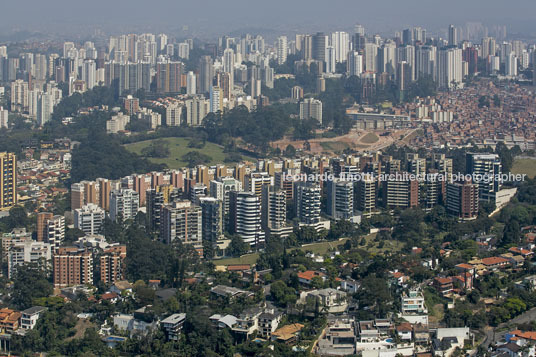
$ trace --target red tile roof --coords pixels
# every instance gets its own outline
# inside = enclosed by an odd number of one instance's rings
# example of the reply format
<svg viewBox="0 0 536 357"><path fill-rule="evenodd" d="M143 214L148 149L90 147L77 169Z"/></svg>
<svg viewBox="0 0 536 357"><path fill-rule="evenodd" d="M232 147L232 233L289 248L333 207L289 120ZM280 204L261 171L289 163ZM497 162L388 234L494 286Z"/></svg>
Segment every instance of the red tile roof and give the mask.
<svg viewBox="0 0 536 357"><path fill-rule="evenodd" d="M475 268L471 265L466 263L462 263L455 266L458 268L469 270Z"/></svg>
<svg viewBox="0 0 536 357"><path fill-rule="evenodd" d="M325 276L323 273L315 271L310 270L308 271L298 273L298 277L301 279L307 280L309 281L314 277L321 277Z"/></svg>
<svg viewBox="0 0 536 357"><path fill-rule="evenodd" d="M503 264L507 264L508 262L508 260L504 258L500 257L490 257L488 258L483 258L482 260L482 264L489 266Z"/></svg>
<svg viewBox="0 0 536 357"><path fill-rule="evenodd" d="M251 266L247 264L243 264L245 265L231 265L227 266L227 271L242 271L251 269Z"/></svg>

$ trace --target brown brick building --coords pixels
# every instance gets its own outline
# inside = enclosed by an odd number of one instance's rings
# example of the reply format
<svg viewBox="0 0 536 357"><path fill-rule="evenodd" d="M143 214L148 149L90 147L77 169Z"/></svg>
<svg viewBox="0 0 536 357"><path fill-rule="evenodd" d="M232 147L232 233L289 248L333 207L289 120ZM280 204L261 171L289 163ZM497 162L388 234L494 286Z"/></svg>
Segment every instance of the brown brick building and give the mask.
<svg viewBox="0 0 536 357"><path fill-rule="evenodd" d="M73 285L88 284L93 284L93 260L92 253L87 250L81 250L75 247L60 247L54 255L53 258L53 281L55 287L64 287Z"/></svg>
<svg viewBox="0 0 536 357"><path fill-rule="evenodd" d="M100 279L103 283L107 284L116 282L124 279L126 266L125 263L125 259L127 255L126 245L120 245L108 248L104 250L100 258Z"/></svg>

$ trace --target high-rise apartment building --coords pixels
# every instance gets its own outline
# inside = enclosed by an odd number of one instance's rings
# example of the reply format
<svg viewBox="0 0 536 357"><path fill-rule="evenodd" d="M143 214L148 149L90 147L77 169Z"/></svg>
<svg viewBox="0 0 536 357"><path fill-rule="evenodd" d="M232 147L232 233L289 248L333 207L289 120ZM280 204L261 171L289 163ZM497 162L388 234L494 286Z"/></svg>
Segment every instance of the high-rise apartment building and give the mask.
<svg viewBox="0 0 536 357"><path fill-rule="evenodd" d="M262 187L269 185L274 186L274 177L269 175L267 172L252 172L250 175L246 176L246 184L245 189L246 191L255 193L260 198L262 194Z"/></svg>
<svg viewBox="0 0 536 357"><path fill-rule="evenodd" d="M347 220L354 216L354 186L352 181L345 181L338 179L328 180L326 187L327 196L326 213L334 219L343 219Z"/></svg>
<svg viewBox="0 0 536 357"><path fill-rule="evenodd" d="M212 86L209 90L210 94L210 112L212 113L216 113L220 111L223 111L223 91L220 87L216 86Z"/></svg>
<svg viewBox="0 0 536 357"><path fill-rule="evenodd" d="M350 39L348 32L338 31L331 34L331 40L330 44L334 49L335 55L335 59L336 63L342 63L347 61L348 51L349 53Z"/></svg>
<svg viewBox="0 0 536 357"><path fill-rule="evenodd" d="M365 71L374 73L378 71L378 45L375 43L365 43Z"/></svg>
<svg viewBox="0 0 536 357"><path fill-rule="evenodd" d="M361 179L357 181L356 186L356 209L366 216L370 216L374 212L376 208L376 187L377 181L371 176L364 175Z"/></svg>
<svg viewBox="0 0 536 357"><path fill-rule="evenodd" d="M200 60L199 71L199 88L198 92L201 94L206 94L210 92L213 85L214 70L212 58L209 56L202 56Z"/></svg>
<svg viewBox="0 0 536 357"><path fill-rule="evenodd" d="M181 117L184 106L178 103L172 103L167 106L166 111L166 124L168 127L175 126L180 126L181 124Z"/></svg>
<svg viewBox="0 0 536 357"><path fill-rule="evenodd" d="M328 40L327 36L323 33L319 32L312 36L312 59L319 61L324 62L326 57L326 49L328 44Z"/></svg>
<svg viewBox="0 0 536 357"><path fill-rule="evenodd" d="M239 235L244 241L253 247L259 247L264 244L265 234L261 226L261 198L252 192L242 192L230 191L229 216L229 229L231 233Z"/></svg>
<svg viewBox="0 0 536 357"><path fill-rule="evenodd" d="M210 101L204 98L204 96L194 96L193 98L185 101L186 113L186 124L190 126L201 126L204 119L210 111Z"/></svg>
<svg viewBox="0 0 536 357"><path fill-rule="evenodd" d="M197 77L193 71L189 71L186 78L187 83L186 84L186 94L191 95L195 95L197 92Z"/></svg>
<svg viewBox="0 0 536 357"><path fill-rule="evenodd" d="M47 212L39 212L37 215L37 222L36 226L37 236L37 241L42 242L44 241L47 236L47 224L49 219L52 219L53 215L53 213Z"/></svg>
<svg viewBox="0 0 536 357"><path fill-rule="evenodd" d="M451 46L457 46L458 44L458 32L456 27L451 24L450 26L449 24L448 35L448 45Z"/></svg>
<svg viewBox="0 0 536 357"><path fill-rule="evenodd" d="M44 242L51 244L52 250L56 251L59 249L65 238L65 216L55 215L46 221L45 226L45 233Z"/></svg>
<svg viewBox="0 0 536 357"><path fill-rule="evenodd" d="M8 277L12 279L16 271L17 267L27 263L33 263L39 265L44 269L50 262L52 249L50 243L38 242L34 241L31 239L26 239L13 243L10 247L7 253L8 259Z"/></svg>
<svg viewBox="0 0 536 357"><path fill-rule="evenodd" d="M321 198L321 190L319 185L313 182L294 182L294 205L296 216L302 224L315 224L320 222Z"/></svg>
<svg viewBox="0 0 536 357"><path fill-rule="evenodd" d="M473 182L479 186L479 199L482 201L495 202L496 193L501 189L502 183L499 176L502 174L502 167L500 157L496 154L474 153L466 153L466 173L473 176Z"/></svg>
<svg viewBox="0 0 536 357"><path fill-rule="evenodd" d="M204 242L210 242L214 248L217 241L223 237L223 205L222 201L213 197L203 197L199 199L202 212L202 238Z"/></svg>
<svg viewBox="0 0 536 357"><path fill-rule="evenodd" d="M99 259L100 281L106 284L111 284L117 281L125 280L126 271L126 267L125 260L127 256L127 249L126 245L117 245L104 249Z"/></svg>
<svg viewBox="0 0 536 357"><path fill-rule="evenodd" d="M316 119L321 126L323 124L322 117L322 101L312 98L306 98L300 102L300 112L299 116L301 120L308 119Z"/></svg>
<svg viewBox="0 0 536 357"><path fill-rule="evenodd" d="M211 196L223 202L224 217L229 214L229 195L231 191L235 191L239 192L243 190L242 182L232 177L220 177L215 180L210 181L210 189L209 191Z"/></svg>
<svg viewBox="0 0 536 357"><path fill-rule="evenodd" d="M389 208L411 208L419 205L419 182L416 180L410 180L409 177L403 177L410 174L406 172L402 172L391 175L393 176L383 182L384 202L385 206Z"/></svg>
<svg viewBox="0 0 536 357"><path fill-rule="evenodd" d="M359 52L353 51L349 52L348 56L347 67L347 72L348 76L360 76L363 72L363 57Z"/></svg>
<svg viewBox="0 0 536 357"><path fill-rule="evenodd" d="M191 244L201 257L203 255L202 236L202 211L201 207L192 205L191 201L176 201L168 205L162 206L160 236L162 241L168 244L172 244L176 241L185 244Z"/></svg>
<svg viewBox="0 0 536 357"><path fill-rule="evenodd" d="M75 247L61 247L53 256L53 280L54 286L58 288L76 285L93 285L93 258L92 253L88 250L81 250Z"/></svg>
<svg viewBox="0 0 536 357"><path fill-rule="evenodd" d="M112 220L117 222L120 218L123 222L124 221L135 218L138 212L139 206L139 193L131 189L120 189L118 190L112 190L110 196L110 217Z"/></svg>
<svg viewBox="0 0 536 357"><path fill-rule="evenodd" d="M409 153L406 155L407 163L407 171L413 175L424 175L426 172L426 160L425 158L419 157L419 155L415 153Z"/></svg>
<svg viewBox="0 0 536 357"><path fill-rule="evenodd" d="M0 129L5 128L9 128L9 111L1 106L0 107Z"/></svg>
<svg viewBox="0 0 536 357"><path fill-rule="evenodd" d="M41 127L46 123L50 121L52 116L53 108L53 100L51 95L47 93L39 93L37 96L37 104L36 117L38 125Z"/></svg>
<svg viewBox="0 0 536 357"><path fill-rule="evenodd" d="M181 88L185 86L185 82L184 84L182 78L184 64L182 62L166 61L157 63L157 67L156 68L157 72L156 74L157 92L162 93L180 93Z"/></svg>
<svg viewBox="0 0 536 357"><path fill-rule="evenodd" d="M180 194L180 190L170 185L157 185L154 189L150 189L146 191L146 211L148 224L149 228L153 231L157 231L160 229L161 217L161 210L163 206L168 204L178 199Z"/></svg>
<svg viewBox="0 0 536 357"><path fill-rule="evenodd" d="M277 52L277 61L279 65L280 65L284 64L287 60L288 48L287 37L285 36L279 36L277 40L277 48L276 46Z"/></svg>
<svg viewBox="0 0 536 357"><path fill-rule="evenodd" d="M18 79L11 83L11 110L21 112L28 110L29 104L29 87L28 82Z"/></svg>
<svg viewBox="0 0 536 357"><path fill-rule="evenodd" d="M18 203L17 196L17 160L15 154L7 152L0 152L0 210L7 210L14 206Z"/></svg>
<svg viewBox="0 0 536 357"><path fill-rule="evenodd" d="M102 208L95 204L90 203L85 205L78 209L74 209L74 227L81 230L87 235L92 235L101 233L103 227L105 216L105 212Z"/></svg>
<svg viewBox="0 0 536 357"><path fill-rule="evenodd" d="M477 218L479 210L479 190L478 185L469 181L464 181L462 182L448 182L446 186L446 206L447 212L458 217L460 220L469 220Z"/></svg>
<svg viewBox="0 0 536 357"><path fill-rule="evenodd" d="M263 229L267 234L274 235L281 235L281 231L286 225L286 192L271 185L266 185L262 187L262 197L261 206L262 210L261 223Z"/></svg>
<svg viewBox="0 0 536 357"><path fill-rule="evenodd" d="M441 49L438 53L437 64L437 82L439 88L448 89L459 87L462 83L463 78L462 49L454 48L449 48L445 49Z"/></svg>

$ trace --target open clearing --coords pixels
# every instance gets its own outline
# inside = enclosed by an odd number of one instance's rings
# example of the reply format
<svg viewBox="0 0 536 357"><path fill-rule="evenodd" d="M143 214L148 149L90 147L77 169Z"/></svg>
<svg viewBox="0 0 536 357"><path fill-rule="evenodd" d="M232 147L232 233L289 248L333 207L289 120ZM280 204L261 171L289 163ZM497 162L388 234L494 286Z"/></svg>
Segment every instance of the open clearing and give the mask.
<svg viewBox="0 0 536 357"><path fill-rule="evenodd" d="M401 142L401 138L406 137L414 129L395 129L371 131L370 130L352 129L348 134L331 138L325 137L318 137L307 141L309 145L310 149L305 151L315 154L330 152L334 153L342 151L346 149L352 149L357 151L372 150L380 150L392 144ZM298 149L304 149L305 140L296 140L286 137L271 144L273 148L277 147L283 150L290 144Z"/></svg>
<svg viewBox="0 0 536 357"><path fill-rule="evenodd" d="M514 174L526 174L529 176L528 177L532 178L536 177L536 158L518 158L520 159L515 159L511 172Z"/></svg>
<svg viewBox="0 0 536 357"><path fill-rule="evenodd" d="M366 144L372 144L377 142L378 140L379 142L379 137L374 133L373 132L369 132L364 136L360 138L360 142Z"/></svg>
<svg viewBox="0 0 536 357"><path fill-rule="evenodd" d="M379 247L380 243L375 241L376 233L370 234L364 237L365 241L365 245L359 247L359 248L367 251L372 254L378 254L380 253L400 251L403 245L401 242L393 240L386 240L381 248ZM299 247L289 248L288 251L301 250L304 252L311 252L317 255L324 255L330 251L335 250L338 246L346 243L349 238L340 238L339 240L333 241L325 241L314 243L306 244ZM255 264L259 257L259 253L253 253L251 254L247 254L237 258L214 259L213 262L216 266L223 266L243 264L248 264L250 265Z"/></svg>
<svg viewBox="0 0 536 357"><path fill-rule="evenodd" d="M169 146L170 154L167 158L148 158L149 161L159 164L166 164L168 168L175 169L187 166L187 163L181 157L191 151L200 152L211 157L211 161L206 164L211 165L220 163L224 163L225 155L223 147L207 141L202 149L188 147L190 141L197 139L178 137L174 137L172 138L166 138L143 141L125 145L126 149L141 156L142 150L150 145L153 140L163 140L167 142ZM253 160L253 159L242 154L242 158L246 160Z"/></svg>

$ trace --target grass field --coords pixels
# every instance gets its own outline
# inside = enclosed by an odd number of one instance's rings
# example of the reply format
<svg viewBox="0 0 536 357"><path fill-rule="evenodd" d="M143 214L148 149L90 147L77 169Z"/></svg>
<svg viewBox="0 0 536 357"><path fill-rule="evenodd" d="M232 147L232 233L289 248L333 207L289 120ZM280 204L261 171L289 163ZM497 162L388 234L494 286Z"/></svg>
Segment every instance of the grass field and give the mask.
<svg viewBox="0 0 536 357"><path fill-rule="evenodd" d="M187 147L190 141L195 139L179 137L180 138L166 138L162 139L169 144L170 155L165 158L148 158L151 162L159 164L166 164L171 169L181 168L186 166L188 163L182 160L182 156L191 151L197 151L202 153L211 157L211 161L207 164L212 165L220 163L224 163L225 155L223 151L223 147L213 143L207 142L204 147L200 149ZM125 145L126 149L139 155L144 148L148 147L153 140L149 140ZM252 158L242 155L243 159L253 160Z"/></svg>
<svg viewBox="0 0 536 357"><path fill-rule="evenodd" d="M330 141L328 142L319 142L322 147L322 148L328 151L336 152L338 151L342 151L350 147L349 143L344 142Z"/></svg>
<svg viewBox="0 0 536 357"><path fill-rule="evenodd" d="M374 133L370 132L368 133L360 139L360 143L361 142L365 144L372 144L377 142L378 140L379 142L379 137Z"/></svg>
<svg viewBox="0 0 536 357"><path fill-rule="evenodd" d="M379 243L374 241L376 234L371 234L364 237L366 242L366 245L358 247L372 254L384 253L387 251L393 252L402 250L403 243L392 240L384 242L384 246L381 248L378 247ZM327 241L302 245L301 247L291 248L288 251L301 250L304 252L312 252L316 255L324 255L330 251L335 249L340 245L344 244L349 238L342 238L336 241ZM212 262L217 266L224 266L242 264L248 264L250 265L255 264L259 257L259 253L253 253L251 254L247 254L237 258L216 259Z"/></svg>
<svg viewBox="0 0 536 357"><path fill-rule="evenodd" d="M312 252L316 255L323 255L327 253L330 249L334 249L338 246L345 243L349 238L342 238L337 241L330 241L315 243L308 244L304 245L299 248L294 248L290 250L294 250L299 249L305 252L311 251Z"/></svg>
<svg viewBox="0 0 536 357"><path fill-rule="evenodd" d="M511 172L514 174L527 174L529 178L534 178L536 175L536 159L528 158L523 158L519 159L515 159Z"/></svg>
<svg viewBox="0 0 536 357"><path fill-rule="evenodd" d="M257 259L259 258L259 254L258 253L254 253L252 254L247 254L242 256L238 258L214 259L213 261L214 265L218 266L239 265L243 264L247 264L251 265L256 263Z"/></svg>

